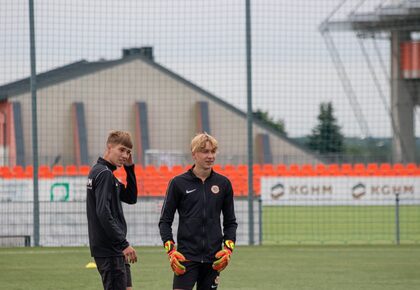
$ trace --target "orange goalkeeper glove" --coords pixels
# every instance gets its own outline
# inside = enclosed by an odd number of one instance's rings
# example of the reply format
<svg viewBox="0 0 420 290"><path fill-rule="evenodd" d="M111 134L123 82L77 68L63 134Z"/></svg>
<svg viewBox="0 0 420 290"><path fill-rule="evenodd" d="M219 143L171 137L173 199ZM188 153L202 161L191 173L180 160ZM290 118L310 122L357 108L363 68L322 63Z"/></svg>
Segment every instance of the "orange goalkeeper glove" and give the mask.
<svg viewBox="0 0 420 290"><path fill-rule="evenodd" d="M227 266L230 260L231 255L235 245L233 241L231 240L226 240L224 243L223 249L218 252L217 252L215 256L217 260L212 264L213 269L219 272L223 271Z"/></svg>
<svg viewBox="0 0 420 290"><path fill-rule="evenodd" d="M165 249L168 255L171 267L173 271L177 276L185 274L186 270L185 266L180 263L186 261L185 257L179 252L176 249L175 244L173 241L169 240L164 243L164 245Z"/></svg>

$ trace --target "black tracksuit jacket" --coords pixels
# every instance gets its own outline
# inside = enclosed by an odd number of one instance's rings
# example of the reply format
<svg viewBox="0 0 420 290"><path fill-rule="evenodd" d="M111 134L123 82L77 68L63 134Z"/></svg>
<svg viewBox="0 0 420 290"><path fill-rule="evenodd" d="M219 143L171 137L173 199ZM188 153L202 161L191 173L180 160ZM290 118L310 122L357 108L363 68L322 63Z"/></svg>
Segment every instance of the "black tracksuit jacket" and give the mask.
<svg viewBox="0 0 420 290"><path fill-rule="evenodd" d="M175 177L170 181L161 213L159 224L160 234L163 242L173 240L172 225L176 209L179 215L179 223L177 235L177 250L183 254L189 260L199 262L209 263L215 260L214 254L221 249L223 241L228 240L235 241L237 225L234 208L233 195L233 191L230 181L224 176L212 171L210 175L204 182L193 173L191 169L180 175ZM222 232L220 214L223 213L223 234Z"/></svg>
<svg viewBox="0 0 420 290"><path fill-rule="evenodd" d="M127 188L112 174L116 167L102 158L99 158L97 162L90 171L87 184L87 211L88 227L90 247L92 257L102 257L123 256L122 251L130 245L126 239L127 227L123 212L121 201L130 204L135 204L137 201L137 188L136 179L134 171L134 165L130 166L124 166L127 176Z"/></svg>

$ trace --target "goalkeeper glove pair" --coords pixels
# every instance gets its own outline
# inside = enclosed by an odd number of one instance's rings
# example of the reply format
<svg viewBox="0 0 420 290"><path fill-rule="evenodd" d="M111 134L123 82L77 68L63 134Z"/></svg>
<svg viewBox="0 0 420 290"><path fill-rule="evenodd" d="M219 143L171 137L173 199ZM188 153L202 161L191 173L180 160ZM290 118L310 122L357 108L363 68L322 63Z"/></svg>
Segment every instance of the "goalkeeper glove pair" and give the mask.
<svg viewBox="0 0 420 290"><path fill-rule="evenodd" d="M177 276L185 274L186 270L185 266L180 263L185 262L186 258L182 254L176 250L175 244L172 240L167 240L164 244L165 249L168 255L171 267L173 271ZM223 249L217 252L215 256L217 260L211 265L213 269L219 272L223 271L227 266L228 264L235 245L232 240L226 240L224 243Z"/></svg>

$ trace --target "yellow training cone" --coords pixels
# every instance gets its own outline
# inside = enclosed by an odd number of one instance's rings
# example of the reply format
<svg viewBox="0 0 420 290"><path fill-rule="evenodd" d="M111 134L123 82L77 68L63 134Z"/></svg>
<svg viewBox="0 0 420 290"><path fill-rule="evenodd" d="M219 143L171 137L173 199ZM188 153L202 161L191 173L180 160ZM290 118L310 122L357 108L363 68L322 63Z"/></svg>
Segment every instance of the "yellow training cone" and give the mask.
<svg viewBox="0 0 420 290"><path fill-rule="evenodd" d="M85 267L89 269L94 268L98 267L97 266L95 262L89 262Z"/></svg>

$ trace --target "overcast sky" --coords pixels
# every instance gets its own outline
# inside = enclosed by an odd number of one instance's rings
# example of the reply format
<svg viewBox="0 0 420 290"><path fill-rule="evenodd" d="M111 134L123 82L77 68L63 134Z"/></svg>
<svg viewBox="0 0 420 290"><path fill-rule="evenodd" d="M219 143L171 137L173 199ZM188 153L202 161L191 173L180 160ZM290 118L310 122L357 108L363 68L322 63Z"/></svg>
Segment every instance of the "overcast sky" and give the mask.
<svg viewBox="0 0 420 290"><path fill-rule="evenodd" d="M188 0L156 0L152 1L126 0L72 0L36 0L36 11L37 71L41 72L82 59L93 61L100 59L115 59L121 57L122 48L146 46L153 46L157 62L240 108L246 111L245 54L245 25L244 0ZM320 24L342 0L321 0L317 1L297 0L253 0L252 5L253 92L254 108L266 110L277 119L283 119L288 133L291 137L308 135L315 124L320 102L331 101L336 109L336 116L346 136L363 136L318 28ZM386 78L387 72L380 67L382 59L389 71L389 40L364 40L376 69L375 73L381 83L386 102L381 99L381 95L375 87L354 32L336 32L333 36L344 63L368 126L373 136L391 136L390 121L386 109L389 104L389 86ZM0 85L29 75L28 0L0 0ZM335 19L343 19L360 1L347 1L335 15ZM370 11L382 1L365 1L357 11ZM416 128L420 125L418 114L416 114ZM374 45L380 48L380 56L374 49Z"/></svg>

